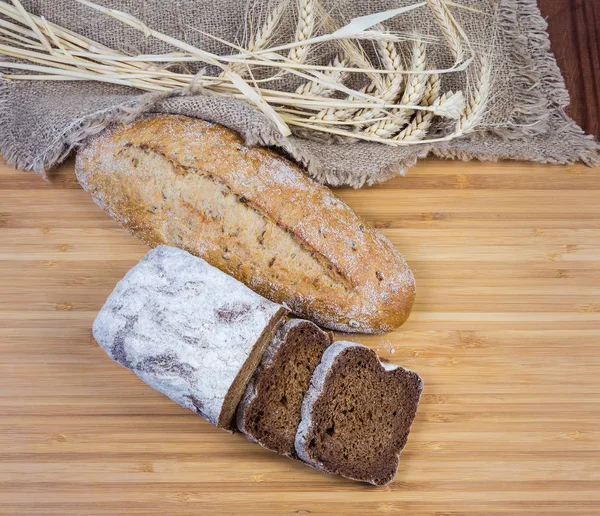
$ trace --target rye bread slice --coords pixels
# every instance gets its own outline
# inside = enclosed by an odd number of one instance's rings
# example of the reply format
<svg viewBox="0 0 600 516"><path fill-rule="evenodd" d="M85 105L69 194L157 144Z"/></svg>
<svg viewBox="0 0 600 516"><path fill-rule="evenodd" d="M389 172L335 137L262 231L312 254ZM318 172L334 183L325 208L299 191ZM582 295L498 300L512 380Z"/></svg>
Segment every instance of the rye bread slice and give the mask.
<svg viewBox="0 0 600 516"><path fill-rule="evenodd" d="M331 344L331 336L309 321L295 319L289 321L279 329L271 345L267 348L260 365L249 384L237 411L237 426L251 441L256 442L268 449L287 456L295 456L294 444L297 428L300 421L302 402L314 371L321 359L323 352Z"/></svg>
<svg viewBox="0 0 600 516"><path fill-rule="evenodd" d="M375 352L364 346L349 342L337 341L324 352L321 362L314 373L302 405L302 418L295 438L295 449L299 458L314 467L326 472L339 474L349 479L366 482L376 485L385 485L392 481L397 471L400 453L406 444L411 425L415 416L423 386L422 380L415 372L390 364L381 362Z"/></svg>

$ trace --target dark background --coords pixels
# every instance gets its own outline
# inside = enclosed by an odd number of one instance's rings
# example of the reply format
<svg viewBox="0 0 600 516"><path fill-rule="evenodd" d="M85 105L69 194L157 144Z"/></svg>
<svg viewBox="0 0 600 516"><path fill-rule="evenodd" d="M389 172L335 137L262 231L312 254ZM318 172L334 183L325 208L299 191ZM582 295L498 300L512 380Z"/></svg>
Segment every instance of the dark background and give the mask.
<svg viewBox="0 0 600 516"><path fill-rule="evenodd" d="M571 98L570 114L587 132L600 137L600 0L537 0L543 16L547 19L552 46L567 85Z"/></svg>

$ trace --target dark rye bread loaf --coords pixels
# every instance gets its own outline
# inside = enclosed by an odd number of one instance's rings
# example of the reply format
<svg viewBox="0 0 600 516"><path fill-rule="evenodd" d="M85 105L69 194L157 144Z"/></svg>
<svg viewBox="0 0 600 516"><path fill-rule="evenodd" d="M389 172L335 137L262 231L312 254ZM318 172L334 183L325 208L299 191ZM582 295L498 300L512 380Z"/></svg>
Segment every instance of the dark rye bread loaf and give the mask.
<svg viewBox="0 0 600 516"><path fill-rule="evenodd" d="M232 430L236 408L251 377L287 312L284 308L261 297L239 282L210 265L203 260L177 248L160 246L151 251L118 282L93 324L93 336L103 349L116 361L136 374L149 385L183 406L201 415L217 427Z"/></svg>
<svg viewBox="0 0 600 516"><path fill-rule="evenodd" d="M237 426L250 440L282 455L293 456L295 435L300 421L302 402L314 370L320 362L323 352L331 342L331 336L309 321L295 319L289 321L279 329L272 344L267 348L260 365L250 382L237 411Z"/></svg>
<svg viewBox="0 0 600 516"><path fill-rule="evenodd" d="M415 372L393 365L380 362L375 352L359 344L340 341L331 345L324 353L321 362L314 372L310 386L303 401L302 414L295 441L295 449L299 458L310 465L326 472L339 474L347 478L377 485L385 485L392 481L397 471L400 454L406 443L412 422L415 416L423 385L421 378Z"/></svg>
<svg viewBox="0 0 600 516"><path fill-rule="evenodd" d="M218 125L187 117L162 115L148 118L104 132L78 153L76 169L79 182L95 201L123 226L151 246L163 244L176 246L196 255L245 284L266 298L289 307L293 313L327 328L350 332L379 333L393 330L409 317L415 294L414 278L402 256L384 236L372 228L329 190L307 178L296 165L269 150L248 147L237 133Z"/></svg>

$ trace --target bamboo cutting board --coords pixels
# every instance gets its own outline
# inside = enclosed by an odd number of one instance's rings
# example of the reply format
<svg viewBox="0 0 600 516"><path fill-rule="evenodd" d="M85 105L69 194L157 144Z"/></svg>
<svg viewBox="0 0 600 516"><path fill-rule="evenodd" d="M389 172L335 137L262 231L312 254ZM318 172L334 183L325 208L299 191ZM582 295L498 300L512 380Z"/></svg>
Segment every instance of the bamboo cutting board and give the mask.
<svg viewBox="0 0 600 516"><path fill-rule="evenodd" d="M372 188L338 192L360 214L383 231L402 252L415 272L418 286L417 303L409 322L394 334L354 337L386 358L420 372L425 381L424 397L395 481L382 489L322 474L249 443L240 435L228 435L158 394L108 358L91 337L91 322L117 281L148 249L116 225L77 185L71 162L53 174L50 181L0 165L0 515L68 515L327 514L506 515L600 515L600 173L583 166L542 166L518 163L489 164L428 161L410 171L409 176Z"/></svg>

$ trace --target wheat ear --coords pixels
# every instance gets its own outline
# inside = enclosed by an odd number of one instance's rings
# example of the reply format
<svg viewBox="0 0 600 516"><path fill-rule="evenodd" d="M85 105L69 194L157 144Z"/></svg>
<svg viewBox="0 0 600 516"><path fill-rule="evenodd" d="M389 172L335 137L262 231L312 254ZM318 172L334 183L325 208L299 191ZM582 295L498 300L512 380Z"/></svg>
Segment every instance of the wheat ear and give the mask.
<svg viewBox="0 0 600 516"><path fill-rule="evenodd" d="M374 135L383 138L387 138L399 131L406 123L412 115L414 111L409 109L398 109L393 111L390 119L378 122L366 128L364 132L369 135ZM418 105L421 101L423 97L428 78L427 74L411 74L406 81L406 87L399 103L409 105ZM426 46L422 41L414 40L413 47L411 65L411 70L418 71L424 71L426 68Z"/></svg>
<svg viewBox="0 0 600 516"><path fill-rule="evenodd" d="M491 70L489 61L485 56L478 59L479 67L476 84L474 89L460 119L459 119L455 129L455 136L472 133L481 121L486 110L491 89Z"/></svg>
<svg viewBox="0 0 600 516"><path fill-rule="evenodd" d="M359 109L341 109L337 107L320 110L316 115L310 117L310 121L345 121L350 119ZM373 95L377 88L375 83L371 83L367 86L362 87L358 92ZM347 101L356 101L358 97L348 97Z"/></svg>
<svg viewBox="0 0 600 516"><path fill-rule="evenodd" d="M247 48L250 52L254 52L266 48L270 42L274 34L276 29L279 24L287 6L287 1L282 1L269 15L260 29L255 34L251 36L247 44ZM247 75L248 71L247 65L237 62L239 63L232 63L229 67L230 70L242 76Z"/></svg>
<svg viewBox="0 0 600 516"><path fill-rule="evenodd" d="M259 31L252 37L247 46L247 49L252 52L265 48L270 42L287 6L287 2L284 1L279 4L270 14Z"/></svg>
<svg viewBox="0 0 600 516"><path fill-rule="evenodd" d="M404 78L401 73L386 75L381 86L373 83L371 87L375 91L374 95L386 102L392 102L396 100L401 92ZM378 41L379 50L385 69L399 72L403 69L401 62L401 57L397 50L395 43L392 41ZM352 117L354 121L367 121L376 117L382 113L382 109L373 108L368 109L362 109L356 112Z"/></svg>
<svg viewBox="0 0 600 516"><path fill-rule="evenodd" d="M446 93L433 103L433 111L434 115L450 119L456 120L460 119L465 109L465 100L462 91L454 92L450 91Z"/></svg>
<svg viewBox="0 0 600 516"><path fill-rule="evenodd" d="M341 52L348 58L350 63L357 69L368 69L372 68L372 64L359 43L349 39L339 39L335 41L341 48ZM325 8L319 0L315 0L315 4L316 10L323 26L329 32L333 33L340 29L340 27ZM381 79L379 74L369 72L365 74L372 81L381 86Z"/></svg>
<svg viewBox="0 0 600 516"><path fill-rule="evenodd" d="M423 98L422 107L432 107L434 111L425 111L419 110L413 118L410 124L402 130L399 134L392 138L393 141L419 141L425 138L435 116L441 116L447 118L456 119L460 118L465 108L465 104L463 95L460 91L455 93L451 91L439 96L439 80L434 79L439 76L434 75L430 77L430 81Z"/></svg>
<svg viewBox="0 0 600 516"><path fill-rule="evenodd" d="M435 115L430 111L418 111L407 127L403 129L400 133L393 138L394 140L413 141L417 141L423 139L426 135L428 130ZM441 82L439 75L435 74L428 78L423 96L422 105L428 107L433 105L440 100Z"/></svg>
<svg viewBox="0 0 600 516"><path fill-rule="evenodd" d="M382 113L381 109L374 108L356 109L331 109L325 109L315 115L311 120L336 121L349 121L356 122L359 126L361 122L366 122ZM404 79L403 74L399 74L387 75L383 80L373 81L367 86L362 88L360 92L374 95L386 102L391 102L395 101L400 93ZM392 41L387 40L385 41L378 41L379 49L385 69L397 71L402 71L401 57L397 51L396 44ZM357 100L356 97L348 97L349 101Z"/></svg>
<svg viewBox="0 0 600 516"><path fill-rule="evenodd" d="M305 41L311 38L315 24L315 0L299 0L299 17L296 32L296 42L300 42ZM309 50L309 46L298 46L291 48L288 57L289 59L296 62L301 63L305 60Z"/></svg>
<svg viewBox="0 0 600 516"><path fill-rule="evenodd" d="M344 130L335 125L359 126L365 123L351 119L360 110L379 110L384 115L369 120L371 124L392 119L396 125L403 123L392 135L397 134L407 122L406 117L417 111L431 112L436 116L459 119L453 132L437 138L421 140L415 143L448 141L481 125L490 96L491 80L490 62L479 61L480 68L470 84L470 100L467 108L461 92L445 95L428 107L430 91L421 90L419 78L426 84L430 75L464 70L473 59L447 70L428 70L424 69L424 46L421 53L415 48L411 70L396 71L373 67L357 44L352 41L367 36L376 41L396 41L395 36L379 31L363 31L373 20L385 20L390 11L356 19L333 33L244 54L245 49L219 38L211 37L243 53L223 56L208 52L153 29L127 13L104 7L87 0L77 1L116 19L149 37L168 43L180 51L164 54L129 56L24 11L19 0L12 0L13 4L0 0L0 15L21 25L0 19L0 32L10 45L0 45L0 54L16 59L0 62L0 79L38 81L90 80L128 86L147 91L175 92L197 85L217 96L245 100L261 111L275 124L284 137L291 134L290 126L311 130L331 137L378 142L394 146L412 145L416 142L382 137L364 132ZM252 86L230 69L229 64L242 62L246 66L269 66L317 83L320 79L333 89L345 92L346 98L307 95L262 87L262 82L273 79L252 78ZM365 62L366 68L324 66L295 62L276 52L297 47L308 47L326 41L336 41L351 52L345 54L352 64ZM153 63L200 62L217 67L226 72L223 77L170 71ZM328 69L336 72L363 73L372 83L359 91L323 77ZM408 84L400 101L387 102L373 94L385 92L385 78L407 74ZM251 46L258 46L276 30L278 16L271 16L266 21L268 27L256 33ZM464 31L456 26L466 47L470 48ZM402 12L424 6L424 2L402 8ZM383 58L388 64L395 61L390 52ZM311 1L318 10L320 0L303 0L306 4ZM306 74L304 70L320 70L319 74ZM419 71L419 54L423 63Z"/></svg>
<svg viewBox="0 0 600 516"><path fill-rule="evenodd" d="M316 81L310 81L299 86L294 92L300 95L315 96L330 96L334 91L327 83ZM347 76L347 72L339 70L330 70L325 70L324 75L334 82L339 84L343 83ZM349 64L349 60L340 54L328 65L337 68L346 68Z"/></svg>
<svg viewBox="0 0 600 516"><path fill-rule="evenodd" d="M444 0L427 0L427 5L432 12L439 26L452 54L455 59L455 62L458 63L462 61L464 56L462 40L459 30L457 28L457 24L454 18L450 12Z"/></svg>

